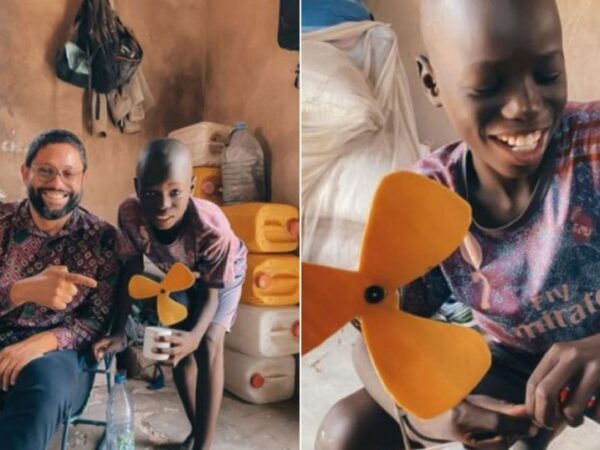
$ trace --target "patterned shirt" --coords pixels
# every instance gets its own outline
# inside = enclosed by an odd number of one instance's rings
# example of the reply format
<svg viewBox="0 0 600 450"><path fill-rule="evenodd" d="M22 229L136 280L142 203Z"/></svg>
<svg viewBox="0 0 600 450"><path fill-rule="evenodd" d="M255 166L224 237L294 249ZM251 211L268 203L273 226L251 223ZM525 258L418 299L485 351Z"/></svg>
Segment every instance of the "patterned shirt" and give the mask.
<svg viewBox="0 0 600 450"><path fill-rule="evenodd" d="M233 232L226 217L217 205L206 200L191 198L185 217L186 223L178 238L171 245L164 245L157 241L144 217L139 200L133 195L123 201L119 208L118 221L123 237L120 247L121 256L126 258L136 256L145 255L165 273L176 262L182 262L192 270L199 273L199 278L206 282L209 287L218 288L228 287L234 284L234 280L245 272L247 251L245 245Z"/></svg>
<svg viewBox="0 0 600 450"><path fill-rule="evenodd" d="M545 352L554 342L577 340L600 332L600 102L586 104L569 104L546 151L553 152L552 166L538 182L526 211L512 223L496 229L485 228L473 222L466 242L436 269L403 289L403 309L422 315L432 314L450 296L470 305L480 326L496 340L535 353ZM437 180L466 199L466 166L470 155L465 143L459 142L440 149L418 163L416 171Z"/></svg>
<svg viewBox="0 0 600 450"><path fill-rule="evenodd" d="M66 224L56 235L50 236L37 228L31 216L28 199L20 202L0 204L0 349L44 331L51 331L57 337L59 349L81 349L93 344L107 328L113 300L113 295L118 276L119 266L116 251L116 229L81 208L76 208ZM77 286L78 292L65 310L57 311L32 303L26 303L16 308L11 308L9 293L13 283L40 273L50 265L64 265L71 271L96 279L98 286L93 289L83 286Z"/></svg>

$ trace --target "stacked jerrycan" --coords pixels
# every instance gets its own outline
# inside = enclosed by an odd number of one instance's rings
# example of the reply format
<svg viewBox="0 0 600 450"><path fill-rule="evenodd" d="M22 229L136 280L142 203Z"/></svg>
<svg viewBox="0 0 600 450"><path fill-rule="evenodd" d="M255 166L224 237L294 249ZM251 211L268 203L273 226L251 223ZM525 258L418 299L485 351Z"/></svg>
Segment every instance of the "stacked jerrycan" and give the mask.
<svg viewBox="0 0 600 450"><path fill-rule="evenodd" d="M168 136L182 141L190 151L192 155L192 162L194 166L194 174L196 178L195 197L211 201L219 205L224 204L222 193L222 179L221 168L225 143L234 127L227 125L209 122L201 122L171 132Z"/></svg>
<svg viewBox="0 0 600 450"><path fill-rule="evenodd" d="M300 329L299 318L299 258L293 252L297 251L299 231L298 211L294 206L260 202L251 202L222 207L234 231L246 244L249 250L247 271L240 304L235 323L225 341L225 388L246 401L258 404L275 402L288 399L294 395L296 362L293 355L298 353Z"/></svg>

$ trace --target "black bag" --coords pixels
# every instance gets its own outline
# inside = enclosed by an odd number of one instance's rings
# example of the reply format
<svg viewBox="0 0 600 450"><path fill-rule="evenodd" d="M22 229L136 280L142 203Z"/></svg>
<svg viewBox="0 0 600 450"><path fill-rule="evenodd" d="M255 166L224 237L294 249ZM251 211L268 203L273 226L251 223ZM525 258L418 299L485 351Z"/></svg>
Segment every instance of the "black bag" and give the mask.
<svg viewBox="0 0 600 450"><path fill-rule="evenodd" d="M55 68L58 78L66 82L82 88L87 88L90 84L90 69L86 51L82 49L75 43L69 40L59 52L55 62Z"/></svg>
<svg viewBox="0 0 600 450"><path fill-rule="evenodd" d="M105 46L97 47L93 52L93 56L91 61L92 79L92 88L99 93L107 93L129 81L135 72L142 60L143 52L141 47L131 32L122 23L120 19L116 16L117 33L118 37L117 41Z"/></svg>
<svg viewBox="0 0 600 450"><path fill-rule="evenodd" d="M100 93L107 93L121 86L130 80L141 62L143 54L142 48L131 31L124 26L120 19L110 6L108 0L83 0L82 4L74 23L70 39L60 51L55 64L57 75L60 79L80 87L90 88ZM80 52L85 54L85 63L81 61L81 56Z"/></svg>

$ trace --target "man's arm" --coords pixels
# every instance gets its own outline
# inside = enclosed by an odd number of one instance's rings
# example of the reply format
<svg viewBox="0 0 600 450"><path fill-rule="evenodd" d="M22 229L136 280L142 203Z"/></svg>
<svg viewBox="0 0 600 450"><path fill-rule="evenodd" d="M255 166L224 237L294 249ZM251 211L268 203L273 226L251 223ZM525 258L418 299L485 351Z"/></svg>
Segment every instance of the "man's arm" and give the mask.
<svg viewBox="0 0 600 450"><path fill-rule="evenodd" d="M76 285L83 285L94 289L97 284L95 280L80 274L70 273L65 266L49 266L45 270L34 276L16 281L11 284L0 287L0 317L15 308L25 303L34 303L55 310L64 310L78 292Z"/></svg>
<svg viewBox="0 0 600 450"><path fill-rule="evenodd" d="M79 350L92 344L105 332L108 327L113 307L117 283L120 272L120 263L115 250L115 235L111 235L95 257L97 258L97 287L89 291L85 299L71 314L66 316L61 326L51 330L57 338L59 349L72 349Z"/></svg>

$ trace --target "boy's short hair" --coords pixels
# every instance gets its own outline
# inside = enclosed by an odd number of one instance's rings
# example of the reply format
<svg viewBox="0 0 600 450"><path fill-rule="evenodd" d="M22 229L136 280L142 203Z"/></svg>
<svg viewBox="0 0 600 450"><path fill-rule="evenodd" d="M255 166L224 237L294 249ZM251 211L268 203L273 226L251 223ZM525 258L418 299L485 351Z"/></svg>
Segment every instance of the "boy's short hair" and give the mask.
<svg viewBox="0 0 600 450"><path fill-rule="evenodd" d="M28 148L25 159L25 167L31 167L33 161L41 149L51 144L62 143L66 143L78 150L83 166L83 171L87 171L87 155L86 150L81 140L73 133L67 130L61 129L53 129L42 132L31 141Z"/></svg>

